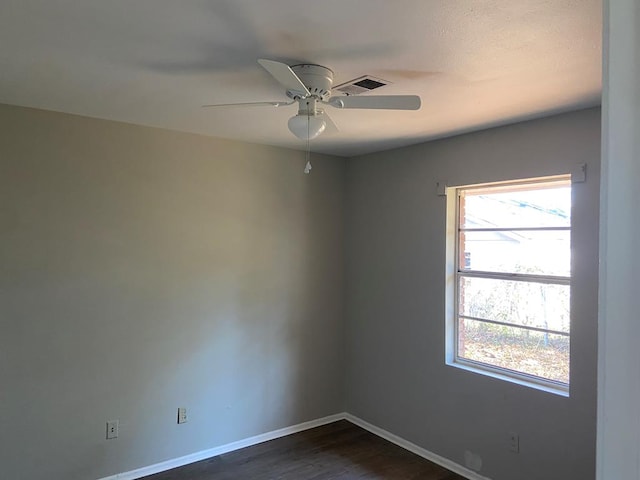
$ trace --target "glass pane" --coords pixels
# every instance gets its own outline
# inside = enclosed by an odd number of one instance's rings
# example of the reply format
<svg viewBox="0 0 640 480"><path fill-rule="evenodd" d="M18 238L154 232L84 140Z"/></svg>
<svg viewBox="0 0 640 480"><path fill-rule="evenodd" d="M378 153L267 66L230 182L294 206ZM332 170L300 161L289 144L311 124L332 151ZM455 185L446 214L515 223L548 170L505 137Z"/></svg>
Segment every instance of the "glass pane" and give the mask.
<svg viewBox="0 0 640 480"><path fill-rule="evenodd" d="M459 319L458 352L459 357L552 380L569 384L569 372L570 342L569 337L524 330L520 328L489 324L468 319Z"/></svg>
<svg viewBox="0 0 640 480"><path fill-rule="evenodd" d="M467 228L563 227L571 226L571 185L566 182L549 182L541 184L494 187L464 190L460 198L460 222L462 227Z"/></svg>
<svg viewBox="0 0 640 480"><path fill-rule="evenodd" d="M570 287L566 285L560 285L468 277L461 276L459 283L459 314L478 318L552 330L569 333L570 329Z"/></svg>
<svg viewBox="0 0 640 480"><path fill-rule="evenodd" d="M473 232L469 231L460 233L460 250L461 254L460 269L513 273L526 273L544 275L570 276L570 231L526 231Z"/></svg>

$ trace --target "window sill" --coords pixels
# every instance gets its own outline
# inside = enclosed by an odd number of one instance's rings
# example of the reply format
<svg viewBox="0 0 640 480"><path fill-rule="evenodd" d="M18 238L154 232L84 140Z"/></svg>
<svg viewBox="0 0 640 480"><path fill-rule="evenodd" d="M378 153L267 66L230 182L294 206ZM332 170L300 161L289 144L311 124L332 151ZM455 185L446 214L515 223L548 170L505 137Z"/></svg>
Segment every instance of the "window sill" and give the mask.
<svg viewBox="0 0 640 480"><path fill-rule="evenodd" d="M569 385L565 386L554 383L518 375L501 369L483 365L478 365L474 363L458 359L453 361L446 361L447 365L467 371L527 387L568 398L570 396L569 391Z"/></svg>

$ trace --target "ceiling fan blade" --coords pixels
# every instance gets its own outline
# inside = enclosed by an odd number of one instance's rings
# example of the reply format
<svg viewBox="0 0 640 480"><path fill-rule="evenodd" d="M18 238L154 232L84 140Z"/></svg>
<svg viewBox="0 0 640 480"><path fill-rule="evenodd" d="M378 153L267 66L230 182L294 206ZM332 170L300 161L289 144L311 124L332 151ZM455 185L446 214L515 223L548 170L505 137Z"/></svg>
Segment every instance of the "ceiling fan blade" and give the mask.
<svg viewBox="0 0 640 480"><path fill-rule="evenodd" d="M303 95L306 96L310 95L310 92L300 79L289 66L283 63L271 60L263 59L259 59L258 63L264 68L280 83L288 90L299 92Z"/></svg>
<svg viewBox="0 0 640 480"><path fill-rule="evenodd" d="M202 108L214 108L218 107L223 108L246 107L261 106L267 106L278 107L292 105L295 101L289 102L253 102L241 103L219 104L214 104L202 105Z"/></svg>
<svg viewBox="0 0 640 480"><path fill-rule="evenodd" d="M336 108L371 109L413 110L418 110L421 105L421 100L419 96L413 95L392 95L390 96L370 95L364 96L348 96L332 97L327 103Z"/></svg>

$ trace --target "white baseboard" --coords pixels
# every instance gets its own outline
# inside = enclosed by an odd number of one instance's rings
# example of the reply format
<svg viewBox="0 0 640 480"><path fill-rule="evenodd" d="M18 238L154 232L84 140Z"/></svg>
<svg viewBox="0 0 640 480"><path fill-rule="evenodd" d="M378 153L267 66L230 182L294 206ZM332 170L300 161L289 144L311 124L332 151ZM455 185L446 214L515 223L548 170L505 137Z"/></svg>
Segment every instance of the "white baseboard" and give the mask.
<svg viewBox="0 0 640 480"><path fill-rule="evenodd" d="M348 413L340 413L269 432L184 456L126 472L102 478L98 480L135 480L142 477L162 472L219 455L306 430L344 419L362 428L403 448L470 480L491 480L452 461L416 445L400 437Z"/></svg>
<svg viewBox="0 0 640 480"><path fill-rule="evenodd" d="M230 443L177 458L158 463L153 465L106 477L101 478L100 480L135 480L142 477L158 473L216 456L250 446L327 424L340 420L345 419L345 413L340 413L276 430Z"/></svg>
<svg viewBox="0 0 640 480"><path fill-rule="evenodd" d="M369 423L351 414L345 413L344 418L354 424L409 451L464 477L470 480L490 480L489 478L482 476L475 472L450 460L425 449L385 430Z"/></svg>

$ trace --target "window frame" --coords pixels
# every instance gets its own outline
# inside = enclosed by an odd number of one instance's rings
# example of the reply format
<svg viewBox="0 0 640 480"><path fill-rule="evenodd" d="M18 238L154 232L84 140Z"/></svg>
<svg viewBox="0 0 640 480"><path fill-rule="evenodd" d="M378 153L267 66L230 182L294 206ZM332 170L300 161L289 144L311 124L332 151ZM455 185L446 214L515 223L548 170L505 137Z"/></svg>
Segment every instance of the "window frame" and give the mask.
<svg viewBox="0 0 640 480"><path fill-rule="evenodd" d="M544 391L568 397L570 390L570 378L568 383L549 379L522 372L458 356L459 342L459 286L461 277L494 278L501 280L520 281L561 285L567 285L571 291L571 271L568 276L474 271L464 271L460 264L460 231L471 231L475 229L461 230L460 205L460 192L478 189L505 186L524 186L559 181L565 181L572 186L570 174L525 179L446 187L446 267L445 312L446 323L445 336L445 363L450 366ZM532 227L525 230L568 230L571 234L573 227L573 218L568 227ZM551 334L559 333L552 329L531 328L527 326L522 329L545 331ZM505 322L494 322L488 319L480 319L470 318L488 323L496 323L514 326ZM567 336L571 345L571 327ZM515 324L516 329L522 327ZM570 323L572 315L570 310Z"/></svg>

